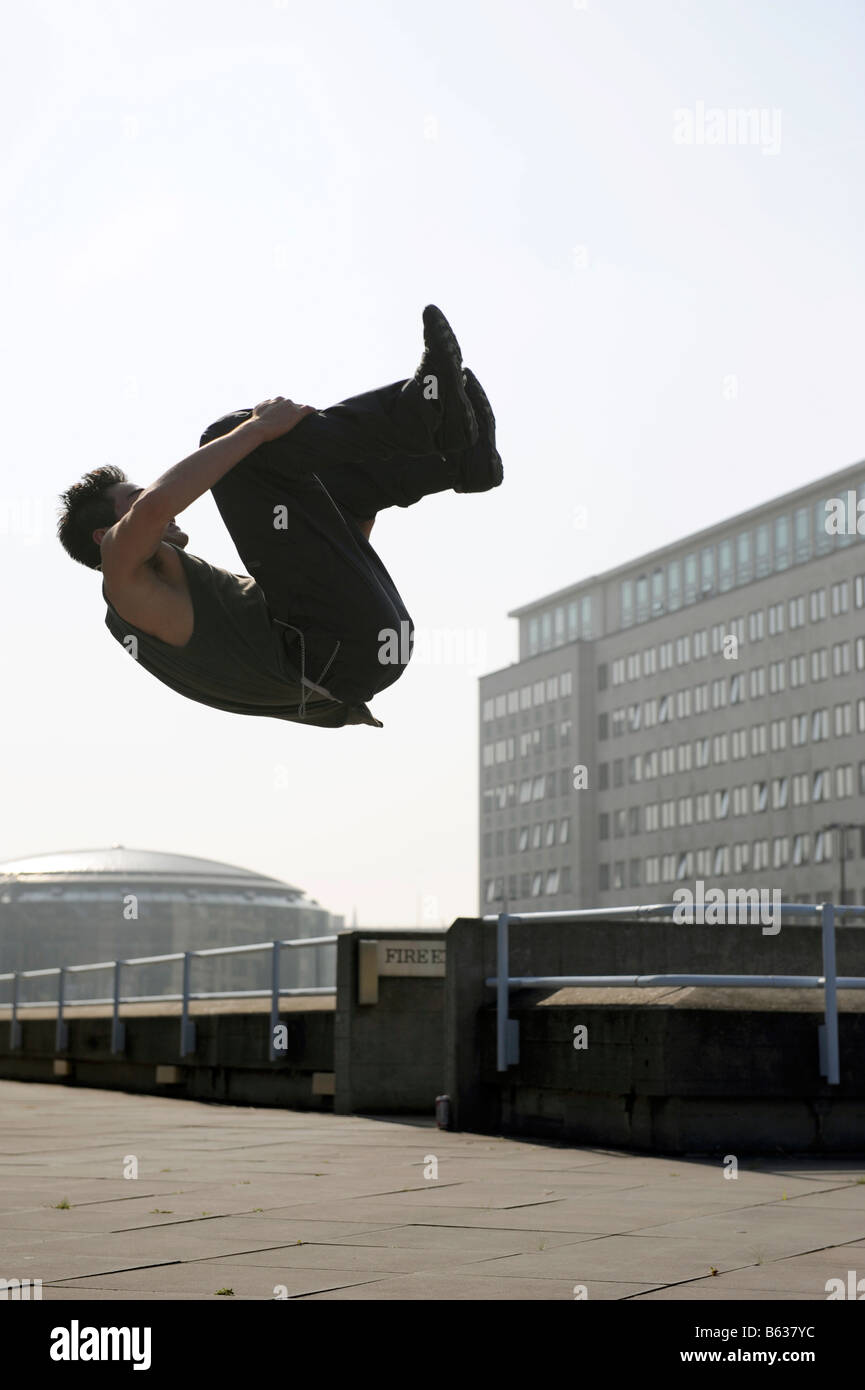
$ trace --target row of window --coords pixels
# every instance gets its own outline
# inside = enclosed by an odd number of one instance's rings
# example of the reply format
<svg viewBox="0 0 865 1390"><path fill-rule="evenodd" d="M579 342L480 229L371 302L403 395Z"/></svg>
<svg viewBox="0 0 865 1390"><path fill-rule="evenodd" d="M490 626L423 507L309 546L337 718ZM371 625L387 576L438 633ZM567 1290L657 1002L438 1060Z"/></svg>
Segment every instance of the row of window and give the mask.
<svg viewBox="0 0 865 1390"><path fill-rule="evenodd" d="M813 650L809 658L802 654L729 676L623 706L598 715L598 737L600 741L669 723L673 721L744 703L746 699L756 700L788 689L797 689L826 680L850 674L853 667L851 642L840 642L829 648ZM855 640L855 669L865 671L865 637Z"/></svg>
<svg viewBox="0 0 865 1390"><path fill-rule="evenodd" d="M570 817L564 817L559 820L553 819L548 821L517 827L511 827L506 831L502 829L483 834L483 857L488 860L494 853L496 857L502 857L505 853L513 854L570 843Z"/></svg>
<svg viewBox="0 0 865 1390"><path fill-rule="evenodd" d="M601 892L673 882L684 882L743 873L827 863L833 859L835 833L827 829L811 835L807 833L766 838L647 857L599 864L598 887ZM846 859L850 857L852 837L848 835Z"/></svg>
<svg viewBox="0 0 865 1390"><path fill-rule="evenodd" d="M482 718L485 722L537 706L572 695L573 679L571 671L566 671L546 678L499 695L485 699L482 709Z"/></svg>
<svg viewBox="0 0 865 1390"><path fill-rule="evenodd" d="M578 639L591 640L597 635L594 623L594 603L591 595L586 595L578 599L557 605L542 613L530 617L528 621L528 656L534 656Z"/></svg>
<svg viewBox="0 0 865 1390"><path fill-rule="evenodd" d="M570 864L560 868L555 868L519 874L512 874L507 877L507 896L510 902L532 897L564 895L569 895L572 889ZM485 880L483 888L483 898L486 905L502 902L505 896L505 876Z"/></svg>
<svg viewBox="0 0 865 1390"><path fill-rule="evenodd" d="M500 763L510 762L518 755L521 759L570 744L572 736L572 720L566 719L555 723L548 724L543 731L540 727L522 732L518 735L487 742L482 745L482 765L487 768Z"/></svg>
<svg viewBox="0 0 865 1390"><path fill-rule="evenodd" d="M620 808L599 814L598 833L600 841L617 838L722 820L733 817L762 813L769 809L778 810L832 799L833 778L830 768L809 772L802 772L767 780L667 799L657 802ZM834 768L834 798L842 799L855 795L855 773L851 763ZM859 794L865 794L865 763L859 763Z"/></svg>
<svg viewBox="0 0 865 1390"><path fill-rule="evenodd" d="M682 665L707 658L709 654L722 655L730 637L735 637L739 646L745 642L746 619L738 616L726 623L719 623L616 659L610 665L610 677L613 687ZM750 612L747 616L747 640L752 643L783 634L785 630L785 608L789 630L796 630L804 626L806 621L806 597L801 595L768 607ZM831 616L841 616L850 611L850 583L845 580L829 586ZM810 592L808 610L812 624L827 618L827 589L823 588ZM853 596L856 609L865 607L865 576L857 576L853 583ZM599 666L598 689L606 688L606 664Z"/></svg>
<svg viewBox="0 0 865 1390"><path fill-rule="evenodd" d="M841 512L850 510L848 498L841 508L832 505L836 499L821 499L780 516L672 560L634 578L621 580L619 592L619 620L623 629L649 619L740 586L824 554L857 538L857 499L865 502L865 481L853 497L852 517Z"/></svg>
<svg viewBox="0 0 865 1390"><path fill-rule="evenodd" d="M525 778L519 783L512 781L483 789L482 794L482 810L486 813L502 810L531 802L537 802L549 798L559 798L569 796L572 790L574 773L572 767L566 767L555 771L550 771L531 778Z"/></svg>
<svg viewBox="0 0 865 1390"><path fill-rule="evenodd" d="M674 774L764 755L769 751L784 751L787 747L787 719L777 719L768 724L753 725L750 730L741 729L662 748L598 764L598 789L602 791L639 783ZM792 747L806 746L811 735L811 743L826 741L833 726L836 738L852 733L852 703L835 705L832 726L828 708L791 716L789 720ZM857 732L865 733L865 698L856 702Z"/></svg>

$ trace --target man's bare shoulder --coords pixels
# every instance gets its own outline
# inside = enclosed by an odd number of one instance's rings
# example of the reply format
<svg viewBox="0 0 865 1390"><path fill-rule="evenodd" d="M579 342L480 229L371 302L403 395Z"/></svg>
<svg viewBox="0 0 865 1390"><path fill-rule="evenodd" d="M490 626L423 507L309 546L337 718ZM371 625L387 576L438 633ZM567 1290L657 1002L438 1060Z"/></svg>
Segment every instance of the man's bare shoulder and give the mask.
<svg viewBox="0 0 865 1390"><path fill-rule="evenodd" d="M194 628L194 609L184 568L178 551L171 545L162 542L150 561L137 567L130 573L112 574L111 563L103 564L103 587L105 595L119 616L142 631L172 646L183 647L190 641Z"/></svg>

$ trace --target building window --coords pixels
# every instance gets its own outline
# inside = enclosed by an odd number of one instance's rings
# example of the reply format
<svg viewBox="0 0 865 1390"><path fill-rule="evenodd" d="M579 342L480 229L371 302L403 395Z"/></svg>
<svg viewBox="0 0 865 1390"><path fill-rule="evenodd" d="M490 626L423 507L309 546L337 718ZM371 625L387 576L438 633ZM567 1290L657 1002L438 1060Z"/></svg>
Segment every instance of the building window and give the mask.
<svg viewBox="0 0 865 1390"><path fill-rule="evenodd" d="M622 580L620 594L620 618L622 627L628 627L632 625L634 620L633 580Z"/></svg>
<svg viewBox="0 0 865 1390"><path fill-rule="evenodd" d="M670 611L676 611L681 607L682 599L681 574L681 560L674 560L669 563L667 570L667 604Z"/></svg>
<svg viewBox="0 0 865 1390"><path fill-rule="evenodd" d="M822 800L829 800L831 796L830 776L827 770L819 770L813 773L812 794L812 802L816 803Z"/></svg>
<svg viewBox="0 0 865 1390"><path fill-rule="evenodd" d="M833 675L838 676L849 674L851 668L850 661L850 642L846 642L833 645L832 656Z"/></svg>
<svg viewBox="0 0 865 1390"><path fill-rule="evenodd" d="M805 621L805 601L804 596L798 596L789 600L789 625L791 629L796 629L804 625Z"/></svg>
<svg viewBox="0 0 865 1390"><path fill-rule="evenodd" d="M702 549L701 554L700 576L701 580L701 592L704 596L713 593L715 588L715 551L713 546L709 546Z"/></svg>
<svg viewBox="0 0 865 1390"><path fill-rule="evenodd" d="M811 653L811 678L812 682L817 682L828 678L828 649L825 648L816 650Z"/></svg>
<svg viewBox="0 0 865 1390"><path fill-rule="evenodd" d="M580 606L581 618L581 629L583 638L590 640L594 637L593 612L593 603L591 595L582 598Z"/></svg>
<svg viewBox="0 0 865 1390"><path fill-rule="evenodd" d="M758 579L767 576L771 569L770 532L768 522L756 527L756 544L755 548L756 558L755 574Z"/></svg>
<svg viewBox="0 0 865 1390"><path fill-rule="evenodd" d="M653 616L658 616L664 612L664 574L663 569L657 568L652 572L651 589L651 606Z"/></svg>
<svg viewBox="0 0 865 1390"><path fill-rule="evenodd" d="M734 584L733 543L732 539L726 539L720 542L718 549L719 583L719 588L722 593L731 589Z"/></svg>
<svg viewBox="0 0 865 1390"><path fill-rule="evenodd" d="M738 535L736 545L737 567L737 581L738 585L749 583L753 577L751 532L743 532Z"/></svg>
<svg viewBox="0 0 865 1390"><path fill-rule="evenodd" d="M756 840L753 846L753 867L755 871L759 871L767 869L769 865L769 845L768 840Z"/></svg>
<svg viewBox="0 0 865 1390"><path fill-rule="evenodd" d="M794 512L794 535L795 561L799 563L809 560L811 556L810 525L809 511L807 507L801 507Z"/></svg>
<svg viewBox="0 0 865 1390"><path fill-rule="evenodd" d="M830 519L827 500L822 499L814 504L814 531L815 551L818 556L827 553L832 547L833 537L826 527Z"/></svg>
<svg viewBox="0 0 865 1390"><path fill-rule="evenodd" d="M568 605L567 609L568 629L568 641L576 640L578 634L577 605L576 601L571 601Z"/></svg>
<svg viewBox="0 0 865 1390"><path fill-rule="evenodd" d="M785 515L775 518L775 571L782 571L790 566L790 548L791 538L789 517Z"/></svg>
<svg viewBox="0 0 865 1390"><path fill-rule="evenodd" d="M823 709L815 710L812 715L811 738L813 742L823 741L829 737L829 728L828 709Z"/></svg>
<svg viewBox="0 0 865 1390"><path fill-rule="evenodd" d="M684 563L685 585L685 604L695 603L697 597L698 579L697 557L695 553L685 557Z"/></svg>
<svg viewBox="0 0 865 1390"><path fill-rule="evenodd" d="M810 620L812 623L826 619L826 592L824 588L810 592Z"/></svg>
<svg viewBox="0 0 865 1390"><path fill-rule="evenodd" d="M849 612L849 585L847 581L842 581L831 586L831 611L833 616L838 616Z"/></svg>

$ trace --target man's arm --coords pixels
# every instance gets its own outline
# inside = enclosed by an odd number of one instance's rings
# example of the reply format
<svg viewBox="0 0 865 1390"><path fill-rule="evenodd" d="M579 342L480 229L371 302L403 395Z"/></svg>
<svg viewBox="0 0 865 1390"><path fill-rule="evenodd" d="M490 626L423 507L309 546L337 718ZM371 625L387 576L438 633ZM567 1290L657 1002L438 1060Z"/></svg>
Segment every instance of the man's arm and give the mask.
<svg viewBox="0 0 865 1390"><path fill-rule="evenodd" d="M252 416L226 435L212 441L172 467L138 496L129 510L104 536L102 541L103 569L107 560L115 573L128 572L149 559L157 549L167 524L207 491L238 463L262 444L285 434L316 408L299 405L279 397L257 404Z"/></svg>

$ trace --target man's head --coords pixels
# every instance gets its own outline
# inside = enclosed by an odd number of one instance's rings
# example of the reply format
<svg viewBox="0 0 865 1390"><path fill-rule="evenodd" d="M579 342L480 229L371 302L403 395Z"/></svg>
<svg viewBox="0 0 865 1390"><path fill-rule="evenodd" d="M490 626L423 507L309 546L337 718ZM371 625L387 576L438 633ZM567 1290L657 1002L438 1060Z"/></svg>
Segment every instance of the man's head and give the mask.
<svg viewBox="0 0 865 1390"><path fill-rule="evenodd" d="M126 513L143 490L130 482L122 470L113 466L104 466L88 473L61 496L63 509L58 526L58 537L69 555L78 562L96 570L101 566L101 543L105 534ZM171 519L166 528L162 539L182 548L188 544L188 537Z"/></svg>

